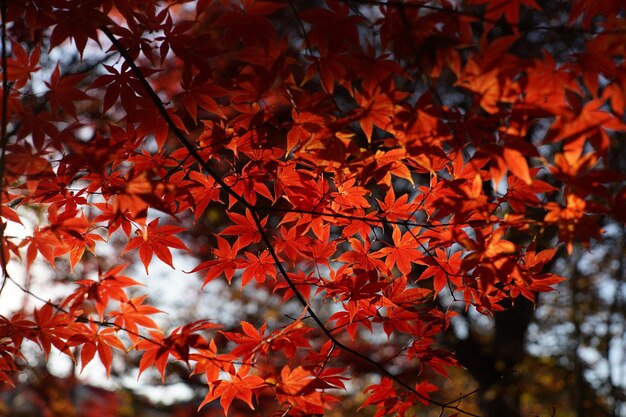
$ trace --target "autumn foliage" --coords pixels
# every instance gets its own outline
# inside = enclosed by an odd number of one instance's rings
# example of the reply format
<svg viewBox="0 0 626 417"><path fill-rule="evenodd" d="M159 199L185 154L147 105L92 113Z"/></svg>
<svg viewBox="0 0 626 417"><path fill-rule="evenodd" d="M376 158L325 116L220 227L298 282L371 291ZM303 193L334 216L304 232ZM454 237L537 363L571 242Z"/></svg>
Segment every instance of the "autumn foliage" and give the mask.
<svg viewBox="0 0 626 417"><path fill-rule="evenodd" d="M0 379L10 385L23 365L23 346L33 341L46 356L58 350L83 366L96 359L109 372L114 355L136 355L140 373L154 367L165 379L170 362L179 362L206 381L204 405L217 399L226 414L237 401L265 415L320 415L355 392L349 383L360 371L378 375L377 381L365 389L361 407L372 407L377 416L404 414L415 406L439 407L445 415L471 414L460 400L437 400L435 377L458 365L453 353L437 343L456 313L472 308L489 317L522 297L531 301L563 279L547 269L559 249L568 252L577 241L587 246L602 238L603 218L625 219L626 201L623 174L612 169L611 148L624 130L626 24L621 1L576 0L548 13L539 1L428 1L137 0L3 0L2 5L2 148L0 172L3 287L19 284L9 268L70 263L72 284L65 295L56 299L21 288L47 303L0 316ZM174 269L177 250L197 257L193 270L173 270L171 280L197 280L198 290L224 279L233 293L253 288L295 313L241 324L232 329L204 317L172 329L160 329L156 319L161 312L125 268L136 258L150 274L161 264ZM572 53L555 55L529 38L583 33L584 44ZM218 213L222 221L210 222L208 212ZM360 370L346 364L358 360Z"/></svg>

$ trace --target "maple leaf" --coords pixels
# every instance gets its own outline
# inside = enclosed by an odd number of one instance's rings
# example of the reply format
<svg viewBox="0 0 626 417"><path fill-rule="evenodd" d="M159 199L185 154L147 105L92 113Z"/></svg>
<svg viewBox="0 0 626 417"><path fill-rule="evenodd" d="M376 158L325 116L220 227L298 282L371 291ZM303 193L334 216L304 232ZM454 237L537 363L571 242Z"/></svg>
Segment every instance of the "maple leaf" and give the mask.
<svg viewBox="0 0 626 417"><path fill-rule="evenodd" d="M256 204L257 198L260 195L272 201L275 199L264 182L254 180L254 177L243 177L236 173L232 178L229 176L225 182L239 195L243 196L243 198L251 204ZM231 195L229 198L229 207L231 207L237 200Z"/></svg>
<svg viewBox="0 0 626 417"><path fill-rule="evenodd" d="M98 221L109 220L109 225L116 228L121 225L128 236L128 221L132 220L141 225L145 223L148 209L153 208L169 214L173 214L168 200L174 193L174 186L163 182L152 169L133 169L124 176L119 172L112 173L103 188L103 194L113 199L109 205L96 204L103 212L101 216L97 217Z"/></svg>
<svg viewBox="0 0 626 417"><path fill-rule="evenodd" d="M473 260L477 257L481 258L495 258L505 254L515 252L515 244L502 238L505 232L504 228L500 228L485 237L481 231L477 232L477 241L468 240L464 240L461 242L467 249L474 250L474 254L464 259L467 261Z"/></svg>
<svg viewBox="0 0 626 417"><path fill-rule="evenodd" d="M150 337L142 337L134 344L134 348L143 352L139 365L139 376L150 366L155 366L163 381L165 377L165 370L170 356L177 360L183 361L188 364L191 358L190 351L193 350L210 348L210 344L197 332L204 330L218 328L220 326L206 320L198 320L176 328L166 338L161 332L149 331Z"/></svg>
<svg viewBox="0 0 626 417"><path fill-rule="evenodd" d="M0 334L4 335L11 341L14 346L20 347L25 339L36 341L37 335L37 324L23 312L18 312L9 318L0 315ZM6 346L9 344L2 343Z"/></svg>
<svg viewBox="0 0 626 417"><path fill-rule="evenodd" d="M36 340L44 352L47 358L50 352L52 346L64 353L69 353L65 340L71 336L76 325L74 318L68 314L56 311L52 304L46 304L40 308L35 310L34 315L34 320L37 329Z"/></svg>
<svg viewBox="0 0 626 417"><path fill-rule="evenodd" d="M148 272L148 266L154 254L162 261L174 269L172 261L172 255L169 248L191 251L179 238L173 235L186 229L180 226L168 225L159 226L159 218L156 218L148 224L145 230L137 231L138 236L131 239L122 252L123 253L139 248L139 256L144 266L147 274Z"/></svg>
<svg viewBox="0 0 626 417"><path fill-rule="evenodd" d="M561 241L566 243L568 252L572 253L574 237L579 236L584 244L588 245L591 238L599 238L601 230L595 223L592 217L586 215L585 210L587 202L576 194L571 193L566 196L567 206L562 206L555 202L546 203L545 207L548 211L544 218L544 222L557 224L559 228L558 236Z"/></svg>
<svg viewBox="0 0 626 417"><path fill-rule="evenodd" d="M35 46L29 55L22 45L18 42L11 40L12 58L7 59L7 69L6 67L8 81L14 81L14 88L19 89L25 86L30 80L31 75L40 69L39 64L41 53L41 47Z"/></svg>
<svg viewBox="0 0 626 417"><path fill-rule="evenodd" d="M295 369L291 370L289 366L285 365L281 371L281 381L279 385L279 389L286 394L291 395L297 395L306 389L314 380L314 375L309 371L300 366L296 367Z"/></svg>
<svg viewBox="0 0 626 417"><path fill-rule="evenodd" d="M345 370L341 368L336 368L324 367L316 376L316 380L312 383L315 387L324 388L334 388L345 389L345 385L343 381L350 379L345 376L340 376L341 373L345 372Z"/></svg>
<svg viewBox="0 0 626 417"><path fill-rule="evenodd" d="M257 354L262 354L267 353L269 346L266 342L264 334L266 330L266 324L262 325L259 330L256 330L252 324L245 321L241 323L243 334L232 332L222 332L226 338L236 343L238 346L232 350L232 354L236 356L243 356L244 359L249 359Z"/></svg>
<svg viewBox="0 0 626 417"><path fill-rule="evenodd" d="M54 264L56 255L55 247L60 244L59 240L50 230L35 228L31 237L23 240L21 245L23 246L28 245L26 256L26 265L29 269L37 257L38 252L52 265Z"/></svg>
<svg viewBox="0 0 626 417"><path fill-rule="evenodd" d="M351 178L343 182L338 183L336 192L331 193L331 197L334 205L338 206L340 209L359 208L367 207L368 203L365 197L369 192L363 187L356 184L356 178Z"/></svg>
<svg viewBox="0 0 626 417"><path fill-rule="evenodd" d="M136 108L138 104L137 97L145 94L142 86L137 78L128 65L124 64L120 70L112 66L107 65L103 65L108 73L97 78L91 85L91 89L106 87L106 91L102 102L104 113L114 105L118 98L121 100L121 104L128 110Z"/></svg>
<svg viewBox="0 0 626 417"><path fill-rule="evenodd" d="M387 301L383 303L390 306L385 313L378 321L382 321L383 325L383 330L389 340L393 334L399 332L410 334L415 334L415 325L417 318L417 314L402 308L393 307L393 303Z"/></svg>
<svg viewBox="0 0 626 417"><path fill-rule="evenodd" d="M210 203L216 201L220 202L220 191L213 178L204 175L195 171L189 172L189 181L182 181L178 183L179 187L179 192L183 194L185 200L188 200L189 207L194 213L194 217L196 221L200 218ZM179 210L182 211L185 206L182 203Z"/></svg>
<svg viewBox="0 0 626 417"><path fill-rule="evenodd" d="M557 191L557 189L544 181L534 178L530 184L522 182L521 180L514 176L507 179L508 185L506 194L503 200L507 201L515 212L521 213L525 213L527 206L535 207L541 205L541 202L537 195L539 194ZM530 171L535 178L539 169L534 169Z"/></svg>
<svg viewBox="0 0 626 417"><path fill-rule="evenodd" d="M201 108L217 115L222 118L226 118L215 98L228 96L228 91L220 86L206 81L202 77L196 76L191 81L183 80L180 84L184 91L180 96L187 111L193 120L197 120L197 116L198 108Z"/></svg>
<svg viewBox="0 0 626 417"><path fill-rule="evenodd" d="M354 342L360 326L364 327L371 332L373 328L370 320L374 317L378 315L376 309L370 301L377 300L372 296L372 292L377 292L381 289L376 286L367 293L368 297L352 297L351 301L343 304L345 311L339 311L330 316L328 322L335 322L335 328L345 328L347 332ZM369 304L369 308L363 308L365 304Z"/></svg>
<svg viewBox="0 0 626 417"><path fill-rule="evenodd" d="M564 141L564 155L568 162L572 163L582 155L585 141L589 139L594 148L603 154L608 148L608 136L605 129L622 130L626 130L626 126L613 115L602 108L603 102L598 99L587 102L578 112L573 115L569 114L562 115L558 117L551 127L549 134L546 139L548 141Z"/></svg>
<svg viewBox="0 0 626 417"><path fill-rule="evenodd" d="M478 104L486 111L493 114L499 110L498 103L503 99L503 93L501 84L498 78L500 69L496 68L487 71L483 71L475 60L470 60L466 65L460 79L459 84L478 95Z"/></svg>
<svg viewBox="0 0 626 417"><path fill-rule="evenodd" d="M139 365L139 377L149 366L155 366L164 382L165 375L165 370L169 356L172 354L171 347L171 342L169 343L164 335L161 332L149 331L149 338L143 338L138 340L134 347L143 352Z"/></svg>
<svg viewBox="0 0 626 417"><path fill-rule="evenodd" d="M266 382L259 376L249 374L250 368L248 365L243 365L238 369L236 373L231 373L227 376L231 379L222 379L216 382L212 389L211 388L200 405L198 409L200 409L215 399L220 398L220 404L227 416L231 404L234 399L238 398L246 402L251 409L255 409L252 400L252 393L261 389L266 386Z"/></svg>
<svg viewBox="0 0 626 417"><path fill-rule="evenodd" d="M98 28L109 23L109 18L102 11L98 9L98 3L91 0L78 3L64 3L62 8L56 11L55 19L57 23L50 37L50 47L53 48L59 45L68 38L74 40L78 51L82 55L89 37L98 43Z"/></svg>
<svg viewBox="0 0 626 417"><path fill-rule="evenodd" d="M147 316L159 313L162 311L152 306L143 303L147 299L147 295L143 296L135 297L130 299L124 298L119 301L119 310L110 311L109 315L115 324L126 330L131 340L136 343L139 338L139 326L152 329L158 329L158 326L152 318Z"/></svg>
<svg viewBox="0 0 626 417"><path fill-rule="evenodd" d="M378 184L385 185L391 190L393 189L392 184L392 175L406 180L413 184L413 180L411 172L405 161L410 155L405 148L397 148L385 152L379 150L369 158L361 173L361 177L367 182L368 178L372 177Z"/></svg>
<svg viewBox="0 0 626 417"><path fill-rule="evenodd" d="M235 272L243 263L238 262L237 255L239 251L239 243L237 242L231 246L226 239L216 235L217 244L217 248L213 248L212 253L217 259L208 260L201 263L188 273L193 273L208 269L202 287L206 286L211 281L223 273L230 284Z"/></svg>
<svg viewBox="0 0 626 417"><path fill-rule="evenodd" d="M328 182L323 179L303 170L297 170L294 165L289 165L279 169L277 180L284 192L284 197L294 208L306 210L322 206L328 200L329 186Z"/></svg>
<svg viewBox="0 0 626 417"><path fill-rule="evenodd" d="M567 112L570 108L567 97L567 91L571 91L580 94L580 88L575 79L575 75L566 69L557 65L555 58L546 51L543 51L543 58L535 60L525 69L526 77L521 79L524 103L518 102L514 104L515 108L526 110L535 108L539 108L556 115L563 114Z"/></svg>
<svg viewBox="0 0 626 417"><path fill-rule="evenodd" d="M42 179L54 178L56 177L50 163L40 152L33 150L32 146L27 143L22 146L12 145L7 146L7 172L14 173L20 176L23 175L26 177L26 187L30 192L35 191ZM34 135L33 139L38 139L31 124L31 131L23 133L25 137L30 133ZM35 126L40 125L35 121L31 120ZM31 115L29 114L25 116L28 119ZM47 128L42 128L43 131L47 131ZM44 136L43 132L39 136Z"/></svg>
<svg viewBox="0 0 626 417"><path fill-rule="evenodd" d="M395 193L392 186L386 194L384 201L379 200L377 199L380 209L379 216L390 221L405 221L414 216L420 206L414 202L409 203L409 195L405 194L396 199Z"/></svg>
<svg viewBox="0 0 626 417"><path fill-rule="evenodd" d="M138 136L145 137L153 135L156 141L159 151L163 148L168 137L170 126L163 117L163 115L153 106L146 108L136 108L131 112L129 110L129 116L134 120L138 121L137 132ZM176 109L169 108L165 110L175 126L180 131L188 134L187 129L182 119L176 113ZM121 95L122 100L125 98Z"/></svg>
<svg viewBox="0 0 626 417"><path fill-rule="evenodd" d="M49 82L45 82L46 86L50 89L46 94L46 98L50 101L50 105L53 113L57 112L59 109L63 109L76 119L76 108L73 101L88 100L93 99L83 91L76 87L85 78L87 74L72 74L61 77L59 64L57 64Z"/></svg>
<svg viewBox="0 0 626 417"><path fill-rule="evenodd" d="M282 328L277 329L270 334L269 339L270 347L272 351L280 352L290 359L294 359L296 357L299 348L310 348L311 346L309 334L312 330L311 328L306 326L302 321L297 320Z"/></svg>
<svg viewBox="0 0 626 417"><path fill-rule="evenodd" d="M231 364L236 358L235 356L230 354L220 355L217 354L217 346L214 340L211 339L206 347L202 347L198 348L196 353L190 353L189 359L196 362L193 370L193 374L205 373L210 390L212 388L215 381L219 380L220 372L227 371Z"/></svg>
<svg viewBox="0 0 626 417"><path fill-rule="evenodd" d="M241 266L243 269L241 280L242 287L245 287L253 278L257 283L261 284L265 282L267 277L276 278L276 266L268 250L266 250L258 255L247 252L245 255L247 259L241 262Z"/></svg>
<svg viewBox="0 0 626 417"><path fill-rule="evenodd" d="M316 137L319 132L323 131L324 119L314 113L306 111L297 112L296 109L292 109L292 115L293 123L287 135L287 151L291 151L298 145Z"/></svg>
<svg viewBox="0 0 626 417"><path fill-rule="evenodd" d="M421 280L432 277L434 294L437 294L451 282L458 286L462 285L459 275L462 261L461 257L463 253L459 251L453 253L449 256L445 251L438 247L431 256L426 257L416 262L427 266L418 279Z"/></svg>
<svg viewBox="0 0 626 417"><path fill-rule="evenodd" d="M25 359L19 349L20 348L20 344L13 346L9 343L3 342L0 346L0 381L7 383L11 388L15 388L14 380L11 377L19 370L15 359ZM20 316L20 312L16 315Z"/></svg>
<svg viewBox="0 0 626 417"><path fill-rule="evenodd" d="M315 239L311 239L308 245L301 250L313 263L324 265L330 267L329 261L336 251L337 243L330 239L330 228L320 219L311 223L311 230L317 238Z"/></svg>
<svg viewBox="0 0 626 417"><path fill-rule="evenodd" d="M125 346L117 336L117 330L109 328L99 329L97 325L93 323L89 323L87 327L88 331L73 335L67 339L66 347L81 346L81 352L80 356L81 364L81 373L88 363L92 361L97 352L101 362L104 366L106 371L107 377L110 376L110 370L113 358L112 353L112 347L125 352Z"/></svg>
<svg viewBox="0 0 626 417"><path fill-rule="evenodd" d="M509 169L512 173L523 181L528 185L532 184L532 180L529 167L526 158L519 150L508 147L503 148L503 157Z"/></svg>
<svg viewBox="0 0 626 417"><path fill-rule="evenodd" d="M397 111L397 107L390 96L377 88L372 91L362 93L355 91L354 96L355 100L361 108L358 114L359 122L368 142L371 142L374 125L383 130L387 130L391 124Z"/></svg>
<svg viewBox="0 0 626 417"><path fill-rule="evenodd" d="M46 227L56 236L58 244L55 249L54 257L70 252L70 266L73 269L82 257L86 249L94 253L96 241L104 241L100 235L93 233L89 233L91 223L82 212L79 217L77 211L67 206L65 212L59 213L52 205L48 213L48 218L51 225Z"/></svg>
<svg viewBox="0 0 626 417"><path fill-rule="evenodd" d="M422 395L418 399L421 403L425 405L429 405L431 403L427 400L430 398L430 393L438 391L439 387L427 381L423 381L416 384L415 390Z"/></svg>
<svg viewBox="0 0 626 417"><path fill-rule="evenodd" d="M343 252L336 260L349 263L354 265L358 265L358 267L367 270L380 270L387 273L389 275L388 269L384 262L379 259L375 254L370 251L371 243L367 238L363 243L358 239L354 238L349 238L348 241L350 243L351 249Z"/></svg>
<svg viewBox="0 0 626 417"><path fill-rule="evenodd" d="M378 405L384 403L396 403L398 396L397 390L393 387L393 381L389 378L383 377L380 383L371 385L366 388L364 392L369 394L367 398L359 408L360 409L370 405Z"/></svg>
<svg viewBox="0 0 626 417"><path fill-rule="evenodd" d="M411 308L418 303L416 302L423 299L431 294L431 290L424 288L407 288L407 277L401 277L401 278L394 280L392 285L387 288L382 298L381 303L386 306Z"/></svg>
<svg viewBox="0 0 626 417"><path fill-rule="evenodd" d="M433 343L426 340L426 338L415 339L410 347L407 351L407 356L410 358L417 358L427 368L444 377L448 377L448 373L445 367L454 367L457 363L452 353L441 349L433 348Z"/></svg>
<svg viewBox="0 0 626 417"><path fill-rule="evenodd" d="M228 226L223 230L221 232L222 235L233 235L238 236L238 246L242 248L252 243L258 243L262 238L252 213L247 209L245 216L235 213L228 212L227 216L236 224ZM259 220L262 227L267 223L267 218Z"/></svg>
<svg viewBox="0 0 626 417"><path fill-rule="evenodd" d="M125 234L129 239L133 225L133 217L129 212L123 213L119 210L114 205L106 203L94 203L94 207L102 211L92 221L96 223L107 221L107 230L109 236L121 227ZM116 200L116 202L120 200Z"/></svg>
<svg viewBox="0 0 626 417"><path fill-rule="evenodd" d="M383 248L376 252L376 256L385 259L385 264L390 268L397 266L398 270L404 275L408 274L411 270L411 264L420 259L424 255L418 250L419 244L419 237L416 238L419 229L413 229L403 234L397 225L393 225L393 234L392 232L393 245Z"/></svg>
<svg viewBox="0 0 626 417"><path fill-rule="evenodd" d="M70 310L74 310L82 307L87 300L95 301L96 309L101 321L104 317L104 312L108 305L109 298L120 301L126 301L127 297L124 288L141 284L131 278L120 274L129 264L123 264L111 268L110 270L100 276L97 281L88 279L76 281L78 287L72 294L68 296L62 304L62 308L69 306Z"/></svg>
<svg viewBox="0 0 626 417"><path fill-rule="evenodd" d="M3 204L3 205L0 206L0 217L2 217L10 221L23 225L18 214L11 208Z"/></svg>

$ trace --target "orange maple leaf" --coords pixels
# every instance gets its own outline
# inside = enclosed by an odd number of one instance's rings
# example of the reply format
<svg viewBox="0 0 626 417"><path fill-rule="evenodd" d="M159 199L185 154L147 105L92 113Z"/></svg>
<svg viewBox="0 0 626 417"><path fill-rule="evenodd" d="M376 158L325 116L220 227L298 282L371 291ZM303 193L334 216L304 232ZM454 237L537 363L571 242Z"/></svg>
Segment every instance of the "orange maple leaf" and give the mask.
<svg viewBox="0 0 626 417"><path fill-rule="evenodd" d="M149 223L144 231L137 230L137 236L130 240L126 247L124 248L123 253L139 248L139 256L145 268L147 275L149 265L154 253L161 261L174 268L172 261L172 255L169 248L191 251L179 238L173 235L186 229L184 227L169 225L159 226L159 217Z"/></svg>

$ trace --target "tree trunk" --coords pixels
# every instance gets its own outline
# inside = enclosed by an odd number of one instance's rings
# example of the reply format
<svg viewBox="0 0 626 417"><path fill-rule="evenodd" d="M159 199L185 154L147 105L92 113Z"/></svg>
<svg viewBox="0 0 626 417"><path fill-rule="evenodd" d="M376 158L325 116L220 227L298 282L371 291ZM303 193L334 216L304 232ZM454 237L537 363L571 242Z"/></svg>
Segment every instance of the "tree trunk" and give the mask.
<svg viewBox="0 0 626 417"><path fill-rule="evenodd" d="M519 377L515 372L515 366L522 361L525 355L525 339L527 328L533 317L533 304L526 299L518 298L513 306L505 306L506 311L495 314L493 333L490 338L483 335L478 336L471 331L469 336L465 339L457 339L452 341L451 346L456 352L457 360L466 367L471 375L479 384L482 389L478 392L480 405L483 417L520 417L520 394L518 381Z"/></svg>

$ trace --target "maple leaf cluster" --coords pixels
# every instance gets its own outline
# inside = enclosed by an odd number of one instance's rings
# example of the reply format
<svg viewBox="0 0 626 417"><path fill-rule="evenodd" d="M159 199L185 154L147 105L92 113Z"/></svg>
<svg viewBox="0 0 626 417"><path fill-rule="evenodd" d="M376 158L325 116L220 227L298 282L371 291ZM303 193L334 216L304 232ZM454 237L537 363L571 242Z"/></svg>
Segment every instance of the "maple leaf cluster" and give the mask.
<svg viewBox="0 0 626 417"><path fill-rule="evenodd" d="M456 403L435 400L435 374L447 376L447 367L458 366L452 354L437 344L456 312L473 308L489 316L519 296L531 300L564 279L548 271L559 246L570 252L577 241L588 247L602 236L602 218L624 219L624 174L612 169L612 144L626 128L622 120L626 88L624 19L619 1L575 0L560 31L585 32L584 45L567 56L523 49L529 33L551 32L551 26L524 27L521 15L544 16L541 1L383 2L325 0L307 5L292 1L32 0L7 2L3 9L1 249L4 282L12 281L6 265L69 262L70 268L83 271L97 264L98 276L75 278L71 293L33 309L0 316L0 379L10 384L21 365L23 342L32 340L47 356L53 348L86 365L96 357L110 373L114 352L139 352L139 373L153 366L165 379L169 362L178 361L206 380L207 394L201 406L218 399L226 414L235 399L255 409L264 397L276 400L265 415L320 415L351 392L346 383L356 372L345 366L347 356L356 358L382 377L366 389L363 406L377 406L376 416L403 414L416 405L431 405L471 415ZM209 320L192 321L165 333L151 316L160 313L121 265L107 265L102 246L128 258L136 255L148 274L158 261L174 269L176 249L198 257L197 266L176 279L199 275L198 289L224 279L235 290L252 287L289 306L299 303L302 314L283 323L246 322L228 330ZM24 238L7 234L7 226L27 225L25 213L36 207L41 216ZM394 353L377 349L376 333L383 333ZM404 381L390 367L415 370L414 380ZM208 220L211 209L224 215L217 226ZM64 53L77 56L73 66L58 58Z"/></svg>

